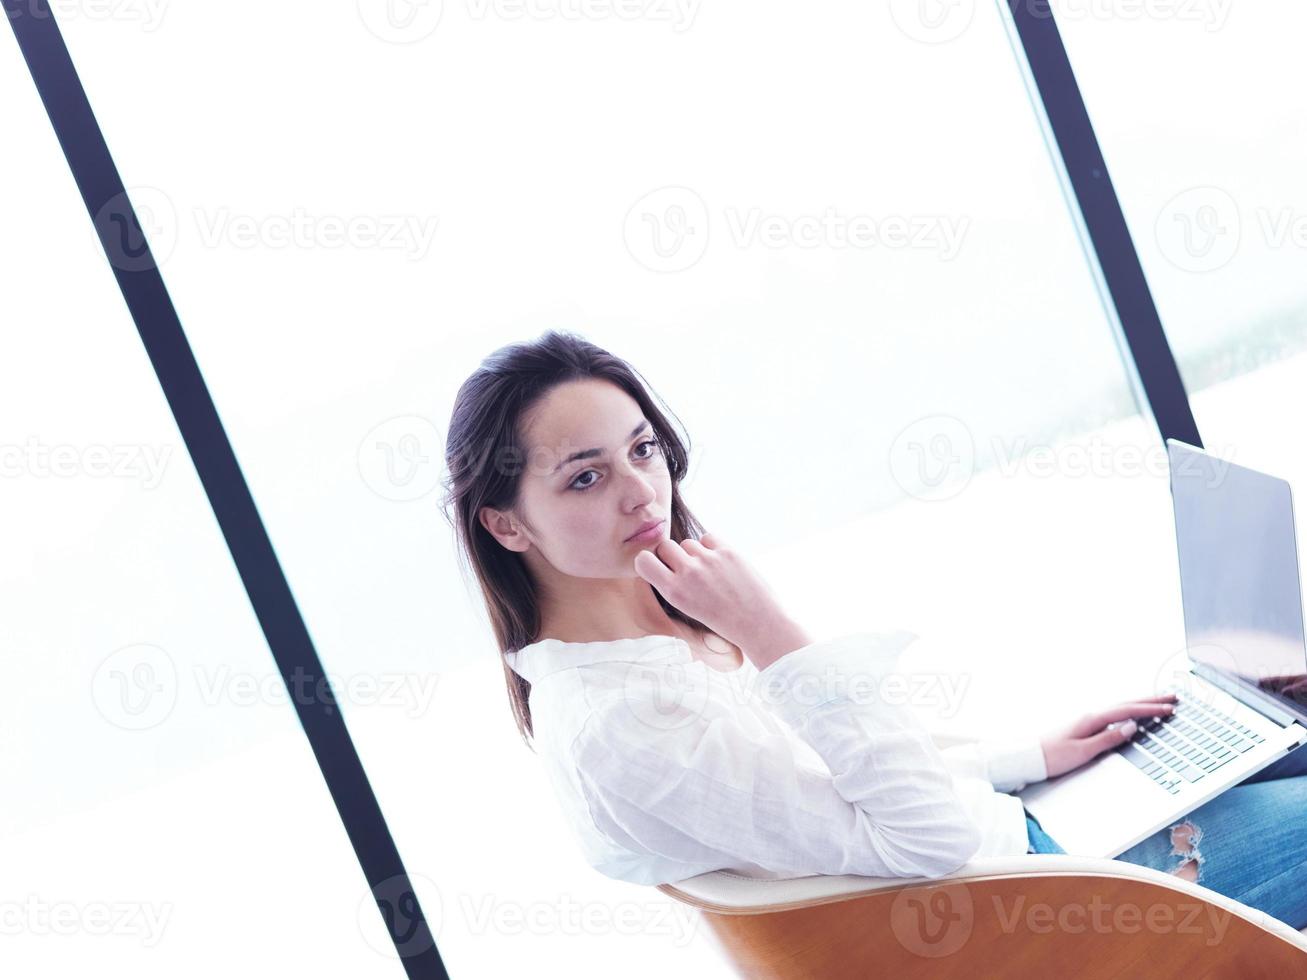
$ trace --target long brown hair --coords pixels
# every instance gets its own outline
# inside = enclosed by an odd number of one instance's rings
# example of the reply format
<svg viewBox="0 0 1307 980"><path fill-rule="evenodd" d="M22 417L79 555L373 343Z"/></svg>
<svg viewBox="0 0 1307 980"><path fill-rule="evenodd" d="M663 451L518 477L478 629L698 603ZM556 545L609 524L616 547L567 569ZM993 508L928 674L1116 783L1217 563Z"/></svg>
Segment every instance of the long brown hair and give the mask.
<svg viewBox="0 0 1307 980"><path fill-rule="evenodd" d="M572 332L548 330L535 340L508 345L489 354L458 390L448 430L445 452L447 471L442 509L455 528L459 551L475 575L488 610L490 623L501 653L518 650L539 639L540 613L536 588L521 554L504 547L479 523L480 508L509 509L517 506L526 451L519 424L524 414L554 387L573 380L598 379L613 383L635 399L649 420L671 476L672 492L669 533L673 540L699 539L703 529L680 497L679 486L688 469L689 439L681 437L651 398L642 375L623 360ZM511 707L523 741L534 750L529 703L530 685L501 658ZM656 597L668 615L699 630L704 625L673 607L655 590Z"/></svg>

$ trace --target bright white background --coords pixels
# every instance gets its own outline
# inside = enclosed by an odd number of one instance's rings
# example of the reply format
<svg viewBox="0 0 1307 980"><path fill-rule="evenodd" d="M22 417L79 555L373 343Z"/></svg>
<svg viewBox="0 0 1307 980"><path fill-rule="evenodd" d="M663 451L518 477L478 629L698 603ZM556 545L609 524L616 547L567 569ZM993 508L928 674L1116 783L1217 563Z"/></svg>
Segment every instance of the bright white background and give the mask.
<svg viewBox="0 0 1307 980"><path fill-rule="evenodd" d="M547 1L416 5L408 29L386 20L384 4L152 4L57 5L61 27L323 662L453 976L493 975L529 967L584 976L659 977L716 959L706 935L655 890L607 880L584 865L535 759L517 738L483 611L461 574L436 499L445 424L456 386L494 347L564 326L632 360L688 429L694 462L684 492L702 521L744 550L814 632L905 626L922 634L907 663L960 680L961 702L920 706L932 726L980 735L1031 734L1166 679L1183 644L1164 458L1151 422L1140 414L995 4L952 4L945 19L922 21L913 3L804 9L777 3L584 8ZM79 925L56 937L25 906L5 943L5 965L160 977L307 968L322 976L398 975L360 872L15 44L0 39L4 155L6 355L0 359L4 627L2 900L71 905ZM1220 25L1081 5L1062 28L1210 451L1303 484L1307 469L1293 425L1303 412L1301 189L1301 94L1289 73L1290 11L1233 10ZM1188 189L1224 187L1244 215L1239 247L1226 258L1174 233L1188 219L1220 244L1224 199ZM156 936L89 925L96 903L171 911ZM98 445L127 463L115 476L89 450ZM41 462L58 446L73 454L67 472ZM1256 237L1261 207L1285 238ZM873 245L840 246L854 229L874 230Z"/></svg>

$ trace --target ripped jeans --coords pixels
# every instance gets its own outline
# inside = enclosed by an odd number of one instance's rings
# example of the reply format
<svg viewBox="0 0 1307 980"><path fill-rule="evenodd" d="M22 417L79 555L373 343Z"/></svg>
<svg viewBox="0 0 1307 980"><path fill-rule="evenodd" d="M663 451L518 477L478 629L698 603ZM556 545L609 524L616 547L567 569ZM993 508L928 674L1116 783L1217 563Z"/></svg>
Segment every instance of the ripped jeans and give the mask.
<svg viewBox="0 0 1307 980"><path fill-rule="evenodd" d="M1150 836L1116 857L1121 860L1176 874L1264 912L1297 929L1307 926L1307 743L1186 815L1181 821ZM1038 826L1036 819L1027 814L1031 850L1036 853L1067 853Z"/></svg>

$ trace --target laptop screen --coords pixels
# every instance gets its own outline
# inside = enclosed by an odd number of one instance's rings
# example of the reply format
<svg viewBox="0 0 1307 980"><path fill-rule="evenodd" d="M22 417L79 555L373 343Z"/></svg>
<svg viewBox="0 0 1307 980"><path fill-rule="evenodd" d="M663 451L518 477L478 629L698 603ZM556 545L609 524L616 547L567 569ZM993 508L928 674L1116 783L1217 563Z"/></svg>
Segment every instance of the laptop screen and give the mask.
<svg viewBox="0 0 1307 980"><path fill-rule="evenodd" d="M1186 640L1190 659L1250 683L1300 711L1307 706L1307 660L1291 491L1288 482L1220 459L1168 438Z"/></svg>

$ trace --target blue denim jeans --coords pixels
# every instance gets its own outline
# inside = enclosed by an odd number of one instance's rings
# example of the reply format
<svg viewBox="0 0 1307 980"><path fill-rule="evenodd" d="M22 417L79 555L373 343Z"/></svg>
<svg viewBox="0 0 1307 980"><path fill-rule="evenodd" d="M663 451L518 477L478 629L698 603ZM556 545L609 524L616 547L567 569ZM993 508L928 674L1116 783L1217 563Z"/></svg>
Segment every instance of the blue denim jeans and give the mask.
<svg viewBox="0 0 1307 980"><path fill-rule="evenodd" d="M1184 864L1203 886L1267 913L1298 930L1307 925L1307 744L1192 811L1179 822L1152 835L1116 858L1171 873ZM1039 825L1027 811L1030 846L1032 853L1066 853Z"/></svg>

